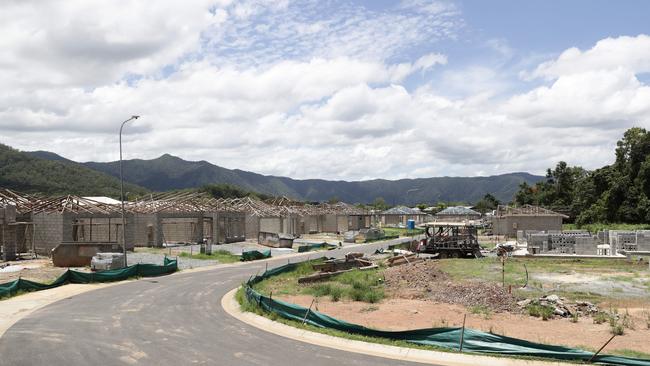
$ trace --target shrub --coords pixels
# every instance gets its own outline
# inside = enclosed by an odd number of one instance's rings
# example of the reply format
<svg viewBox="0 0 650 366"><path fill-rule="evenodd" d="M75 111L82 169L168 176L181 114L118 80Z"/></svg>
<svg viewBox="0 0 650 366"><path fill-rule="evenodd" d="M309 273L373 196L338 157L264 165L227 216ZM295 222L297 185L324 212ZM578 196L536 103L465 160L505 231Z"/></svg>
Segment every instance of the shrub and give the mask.
<svg viewBox="0 0 650 366"><path fill-rule="evenodd" d="M606 322L609 321L610 317L609 315L603 312L598 312L593 318L593 322L596 324L601 324Z"/></svg>
<svg viewBox="0 0 650 366"><path fill-rule="evenodd" d="M337 286L331 286L329 295L330 295L331 300L335 302L339 301L343 296L344 294L344 292L342 288Z"/></svg>
<svg viewBox="0 0 650 366"><path fill-rule="evenodd" d="M330 295L332 291L332 286L329 284L318 284L310 288L309 292L315 296L318 297Z"/></svg>
<svg viewBox="0 0 650 366"><path fill-rule="evenodd" d="M543 321L553 318L554 312L553 307L549 306L542 305L538 303L532 303L527 306L527 310L529 315L535 317L541 317Z"/></svg>
<svg viewBox="0 0 650 366"><path fill-rule="evenodd" d="M383 291L374 289L370 289L370 290L365 292L363 299L363 301L370 303L376 303L380 301L384 298L384 294Z"/></svg>

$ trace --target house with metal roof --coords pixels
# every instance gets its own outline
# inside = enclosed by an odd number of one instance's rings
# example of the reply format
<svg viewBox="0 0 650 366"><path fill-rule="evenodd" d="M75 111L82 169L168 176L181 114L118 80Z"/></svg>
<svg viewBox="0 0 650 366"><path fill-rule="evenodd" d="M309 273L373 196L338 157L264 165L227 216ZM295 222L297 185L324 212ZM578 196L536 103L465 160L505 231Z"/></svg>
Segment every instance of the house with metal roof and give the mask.
<svg viewBox="0 0 650 366"><path fill-rule="evenodd" d="M482 217L480 213L471 209L467 207L461 206L452 206L446 208L439 212L435 215L436 221L453 222L461 222L469 220L478 220Z"/></svg>
<svg viewBox="0 0 650 366"><path fill-rule="evenodd" d="M408 220L414 220L416 224L426 221L427 214L417 209L410 208L405 206L396 206L380 213L380 219L383 226L398 226L402 225L406 226Z"/></svg>
<svg viewBox="0 0 650 366"><path fill-rule="evenodd" d="M518 207L500 205L492 218L492 222L494 234L499 235L505 235L511 238L517 237L517 232L521 231L524 233L530 231L561 231L563 220L569 217L539 206L525 205Z"/></svg>

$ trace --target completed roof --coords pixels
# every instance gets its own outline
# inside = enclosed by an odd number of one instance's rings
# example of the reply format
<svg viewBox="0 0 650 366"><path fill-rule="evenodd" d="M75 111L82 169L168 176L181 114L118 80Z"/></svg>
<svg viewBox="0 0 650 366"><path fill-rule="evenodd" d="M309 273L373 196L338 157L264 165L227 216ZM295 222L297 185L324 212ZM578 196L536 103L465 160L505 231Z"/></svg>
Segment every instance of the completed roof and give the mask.
<svg viewBox="0 0 650 366"><path fill-rule="evenodd" d="M386 210L381 213L383 215L422 215L422 212L419 211L405 206L397 206L390 209Z"/></svg>
<svg viewBox="0 0 650 366"><path fill-rule="evenodd" d="M478 212L468 208L461 206L453 206L445 209L437 213L436 216L479 216L482 215Z"/></svg>

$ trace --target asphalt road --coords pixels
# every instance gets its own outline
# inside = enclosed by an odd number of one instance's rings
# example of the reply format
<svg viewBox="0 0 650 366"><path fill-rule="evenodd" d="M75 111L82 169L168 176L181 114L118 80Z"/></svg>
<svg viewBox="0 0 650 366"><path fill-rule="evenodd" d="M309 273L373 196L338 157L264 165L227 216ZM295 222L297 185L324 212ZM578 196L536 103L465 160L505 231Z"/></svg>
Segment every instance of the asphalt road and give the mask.
<svg viewBox="0 0 650 366"><path fill-rule="evenodd" d="M220 304L222 296L262 269L266 264L253 262L242 266L217 268L207 271L144 279L81 294L49 305L20 320L0 338L0 365L146 365L182 365L197 364L220 365L276 365L280 366L347 365L416 365L408 363L331 349L295 341L268 333L243 323L225 313ZM354 251L372 252L387 243L366 245ZM298 258L291 258L292 262L315 257L320 254L310 253ZM287 258L269 262L269 268L287 263ZM326 253L342 255L347 251L339 250Z"/></svg>

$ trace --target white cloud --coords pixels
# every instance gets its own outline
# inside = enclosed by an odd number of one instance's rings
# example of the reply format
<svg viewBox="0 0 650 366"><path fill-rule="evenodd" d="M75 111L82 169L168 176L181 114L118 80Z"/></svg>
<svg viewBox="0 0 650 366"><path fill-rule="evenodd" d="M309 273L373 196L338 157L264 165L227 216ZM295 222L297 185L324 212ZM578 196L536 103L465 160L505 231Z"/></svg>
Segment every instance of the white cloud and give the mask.
<svg viewBox="0 0 650 366"><path fill-rule="evenodd" d="M461 24L454 8L439 2L408 1L389 11L371 11L356 5L333 6L316 2L260 1L184 4L158 1L155 8L143 2L113 3L72 2L39 4L25 1L0 4L0 47L8 53L0 62L0 141L26 150L49 149L79 161L116 159L118 122L134 113L144 117L126 127L125 157L152 158L166 152L193 160L206 160L223 166L299 178L355 179L491 174L522 170L540 173L560 159L594 168L611 161L613 147L623 130L633 125L650 126L650 89L637 75L649 71L648 35L601 40L588 50L567 50L558 57L535 66L525 75L536 79L536 86L521 82L517 94L502 96L513 89L496 68L478 62L462 68L431 46L430 40L450 39ZM515 52L501 39L489 45L509 54Z"/></svg>
<svg viewBox="0 0 650 366"><path fill-rule="evenodd" d="M566 50L555 60L542 63L527 77L543 77L552 79L573 74L581 74L586 71L626 69L635 73L643 73L650 72L650 36L642 34L635 37L624 36L616 38L608 38L598 41L593 48L583 52L574 47Z"/></svg>

